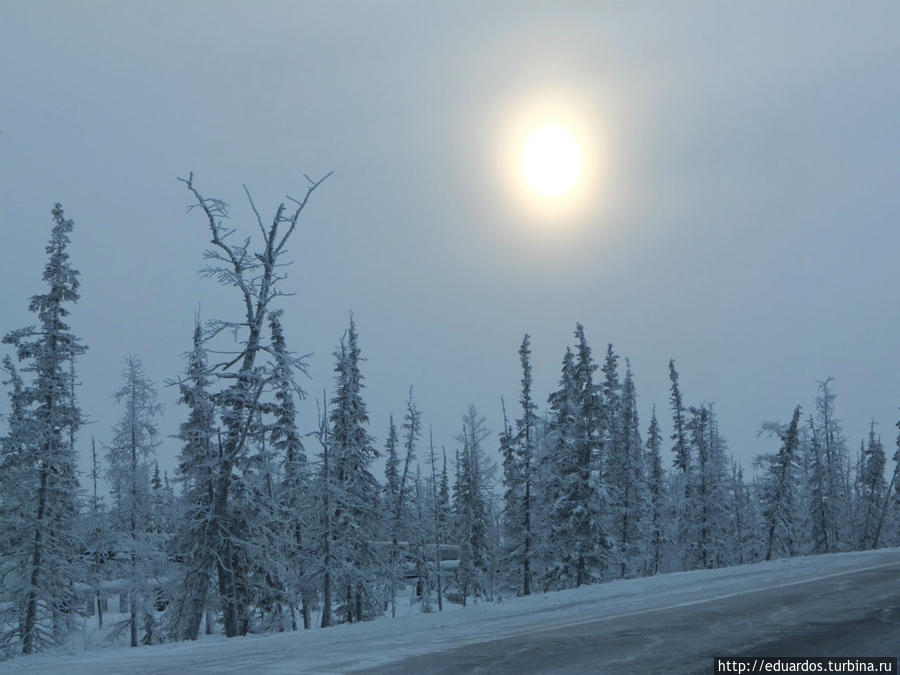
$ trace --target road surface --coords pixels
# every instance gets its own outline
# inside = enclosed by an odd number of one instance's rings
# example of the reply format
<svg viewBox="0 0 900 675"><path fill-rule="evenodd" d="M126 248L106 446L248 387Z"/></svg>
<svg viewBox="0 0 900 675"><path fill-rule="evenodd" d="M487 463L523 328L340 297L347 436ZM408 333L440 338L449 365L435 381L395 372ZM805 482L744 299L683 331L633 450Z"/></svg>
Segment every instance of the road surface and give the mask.
<svg viewBox="0 0 900 675"><path fill-rule="evenodd" d="M533 629L511 637L466 646L432 655L410 658L395 664L361 672L401 674L510 673L617 673L641 675L648 673L711 673L714 656L897 656L900 651L900 561L870 569L847 572L808 582L678 606L640 611L623 616L573 623L557 628Z"/></svg>

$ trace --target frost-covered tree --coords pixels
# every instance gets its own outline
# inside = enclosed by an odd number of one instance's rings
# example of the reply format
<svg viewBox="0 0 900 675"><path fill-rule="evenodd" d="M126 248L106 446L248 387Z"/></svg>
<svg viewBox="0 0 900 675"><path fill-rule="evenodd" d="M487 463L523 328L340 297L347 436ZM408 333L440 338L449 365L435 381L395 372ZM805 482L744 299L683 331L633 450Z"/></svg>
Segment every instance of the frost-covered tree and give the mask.
<svg viewBox="0 0 900 675"><path fill-rule="evenodd" d="M313 487L313 495L316 506L316 529L314 536L318 546L314 547L316 566L314 574L321 579L322 589L322 603L321 628L333 626L333 594L335 583L335 561L340 559L336 554L338 550L338 533L335 526L334 511L336 487L335 473L333 469L333 454L328 422L327 397L323 392L322 406L319 411L319 422L317 436L321 449L319 471Z"/></svg>
<svg viewBox="0 0 900 675"><path fill-rule="evenodd" d="M311 605L314 601L315 594L309 570L310 565L307 539L312 513L310 486L310 469L297 424L297 402L305 397L305 393L296 380L296 373L305 374L305 364L289 352L281 322L281 310L271 312L269 321L272 339L274 401L271 408L274 419L269 430L269 441L276 456L281 462L281 480L277 490L279 509L282 524L280 536L283 550L284 568L280 573L286 588L283 595L290 606L292 628L297 629L293 610L299 602L304 629L311 629Z"/></svg>
<svg viewBox="0 0 900 675"><path fill-rule="evenodd" d="M576 585L607 577L610 559L609 550L610 546L603 520L609 501L608 487L601 470L597 469L597 459L600 455L604 434L613 438L616 432L610 433L604 418L613 409L618 414L617 394L600 396L592 375L597 369L582 325L577 323L574 335L577 342L574 369L576 401L575 434L576 456L579 476L574 486L577 494L576 502L585 506L583 514L576 515L575 531L579 533L576 539ZM606 354L613 353L610 344Z"/></svg>
<svg viewBox="0 0 900 675"><path fill-rule="evenodd" d="M433 608L431 590L431 570L426 551L426 541L429 529L426 515L428 508L425 485L421 475L421 467L417 462L412 494L413 515L411 535L409 541L411 556L415 565L417 581L417 594L421 601L421 608L423 612L431 612Z"/></svg>
<svg viewBox="0 0 900 675"><path fill-rule="evenodd" d="M809 467L808 478L808 487L809 497L807 501L810 511L812 553L820 554L833 551L835 546L834 517L834 506L828 501L828 470L825 454L822 448L820 431L816 425L816 419L809 417L809 442L807 446L807 463Z"/></svg>
<svg viewBox="0 0 900 675"><path fill-rule="evenodd" d="M685 550L687 568L710 568L724 565L729 547L725 491L726 464L725 455L725 442L718 432L717 416L711 404L705 404L698 407L690 407L687 428L690 435L691 453L696 459L695 465L688 470L688 489L686 490L684 532L692 533Z"/></svg>
<svg viewBox="0 0 900 675"><path fill-rule="evenodd" d="M385 443L385 474L384 497L384 506L387 513L391 513L400 493L400 461L398 451L399 439L396 425L392 413L389 417L388 430Z"/></svg>
<svg viewBox="0 0 900 675"><path fill-rule="evenodd" d="M609 497L608 509L611 523L611 533L617 541L620 564L619 575L623 577L632 575L643 568L645 552L645 537L647 496L644 471L643 444L640 437L635 388L630 363L626 361L626 374L621 389L615 422L615 439L607 459L607 478Z"/></svg>
<svg viewBox="0 0 900 675"><path fill-rule="evenodd" d="M765 559L770 561L775 553L782 553L792 557L797 551L794 517L795 512L796 458L799 446L799 431L800 405L794 409L791 422L786 428L776 425L764 425L764 429L774 433L780 439L782 444L778 453L774 455L763 455L757 461L765 472L762 481L762 498L767 529L767 539Z"/></svg>
<svg viewBox="0 0 900 675"><path fill-rule="evenodd" d="M874 435L874 420L870 426L870 431L867 445L864 452L861 474L859 479L860 487L860 509L862 516L858 548L862 550L874 547L880 514L887 491L887 487L884 475L886 463L885 452L880 438Z"/></svg>
<svg viewBox="0 0 900 675"><path fill-rule="evenodd" d="M183 443L178 459L176 480L181 486L181 514L174 542L175 553L183 562L178 572L179 579L175 593L175 601L168 606L170 635L175 639L196 640L199 634L203 614L209 603L209 583L213 568L216 537L214 527L213 507L215 500L215 481L220 459L215 416L215 404L211 394L206 351L202 339L201 327L198 322L193 333L193 349L188 355L185 376L179 383L180 394L179 403L188 407L187 420L181 424L178 437Z"/></svg>
<svg viewBox="0 0 900 675"><path fill-rule="evenodd" d="M505 504L503 518L504 558L511 576L521 588L521 595L531 594L535 545L534 517L535 505L535 447L536 407L532 392L533 381L531 359L530 335L525 334L519 350L520 363L522 368L521 391L519 399L523 415L516 420L516 434L508 427L504 405L504 431L501 437L501 451L504 457Z"/></svg>
<svg viewBox="0 0 900 675"><path fill-rule="evenodd" d="M756 561L756 533L754 507L755 502L751 493L744 481L743 469L739 463L732 459L729 492L730 500L729 509L734 545L729 558L730 564L742 564Z"/></svg>
<svg viewBox="0 0 900 675"><path fill-rule="evenodd" d="M68 248L74 223L65 217L60 203L52 209L53 225L46 251L48 258L43 274L48 290L31 298L28 309L37 314L40 325L10 331L2 341L15 347L18 359L26 364L22 370L34 377L27 384L11 371L11 362L6 362L13 386L9 433L3 444L3 508L15 511L16 534L2 545L5 549L0 565L3 613L12 616L0 618L0 624L7 626L0 640L7 649L29 654L61 642L73 626L75 596L73 588L81 562L76 553L74 537L78 490L74 439L83 419L74 398L74 360L87 350L65 322L71 305L79 299L78 273L70 264Z"/></svg>
<svg viewBox="0 0 900 675"><path fill-rule="evenodd" d="M811 459L810 496L811 521L813 529L813 553L835 552L847 548L850 491L848 482L849 462L845 440L835 412L835 395L830 387L832 378L819 382L819 392L816 398L815 415L810 421L811 442L810 447Z"/></svg>
<svg viewBox="0 0 900 675"><path fill-rule="evenodd" d="M112 497L111 523L115 538L115 551L125 557L121 562L121 576L125 578L129 617L125 620L129 633L131 647L138 647L138 633L141 623L144 627L143 643L148 644L156 642L154 613L155 589L152 584L162 571L161 566L165 558L158 540L152 536L152 512L150 500L149 460L159 445L158 418L162 411L153 382L145 374L141 361L133 355L128 355L122 373L123 384L114 394L114 399L122 407L122 416L113 429L113 438L107 449L108 476Z"/></svg>
<svg viewBox="0 0 900 675"><path fill-rule="evenodd" d="M391 545L388 573L389 577L391 611L392 617L396 617L396 587L402 580L404 562L401 555L400 538L404 528L404 523L410 521L414 507L421 506L413 498L409 482L411 478L410 472L415 456L415 446L420 434L421 424L421 413L415 405L410 387L403 424L405 457L401 473L396 472L397 466L388 466L387 477L389 483L388 488L393 491L391 495L390 513L391 523L390 527ZM388 452L394 452L394 457L388 456L389 462L396 460L396 438L391 441L391 432L396 436L392 418L388 441ZM413 540L408 539L411 545Z"/></svg>
<svg viewBox="0 0 900 675"><path fill-rule="evenodd" d="M897 449L893 455L894 467L890 480L885 491L885 496L878 519L873 540L872 548L878 548L883 539L883 534L888 517L892 509L895 521L893 525L893 540L894 544L900 544L900 483L898 479L900 475L900 433L896 440ZM895 424L900 430L900 420Z"/></svg>
<svg viewBox="0 0 900 675"><path fill-rule="evenodd" d="M434 558L434 565L436 581L436 590L438 611L443 611L443 589L441 563L441 547L443 539L442 534L444 527L444 520L447 516L446 512L442 505L438 486L437 469L437 460L434 447L432 431L429 427L429 462L431 470L431 501L433 524L433 531L435 551ZM446 475L446 455L444 455L444 472Z"/></svg>
<svg viewBox="0 0 900 675"><path fill-rule="evenodd" d="M438 502L439 518L441 526L441 536L442 540L449 541L453 536L454 526L449 477L446 448L442 446L442 468L438 496Z"/></svg>
<svg viewBox="0 0 900 675"><path fill-rule="evenodd" d="M329 445L334 474L333 514L334 528L333 554L337 565L335 578L339 580L344 602L343 617L348 623L372 617L375 611L375 599L371 593L376 564L375 535L379 529L378 498L380 490L377 482L371 472L371 465L378 453L367 430L368 416L366 404L362 395L363 379L359 365L362 360L355 323L351 315L350 324L335 352L335 392L331 400Z"/></svg>
<svg viewBox="0 0 900 675"><path fill-rule="evenodd" d="M176 498L168 477L168 471L160 472L158 462L155 462L153 474L150 484L151 531L166 541L173 534L177 517L177 511Z"/></svg>
<svg viewBox="0 0 900 675"><path fill-rule="evenodd" d="M673 430L671 438L674 443L672 450L675 455L673 465L685 475L689 470L691 465L684 415L685 409L679 384L679 375L675 367L674 359L670 359L668 368L671 385L670 390L670 404L672 412Z"/></svg>
<svg viewBox="0 0 900 675"><path fill-rule="evenodd" d="M670 476L671 504L670 517L676 528L673 540L676 555L682 559L682 566L691 564L686 558L691 547L696 547L696 534L691 527L697 520L691 510L695 504L692 489L694 480L691 475L692 466L685 408L679 383L679 374L675 367L674 359L670 359L668 366L670 382L670 395L669 399L672 417L672 433L670 437L673 442L672 450L674 454L673 463L674 470Z"/></svg>
<svg viewBox="0 0 900 675"><path fill-rule="evenodd" d="M661 451L662 437L656 415L655 405L652 410L650 423L647 431L646 456L648 500L649 551L647 558L647 568L648 574L653 575L660 572L663 555L666 501L665 473L663 468Z"/></svg>
<svg viewBox="0 0 900 675"><path fill-rule="evenodd" d="M489 540L490 520L489 493L490 468L484 455L483 442L489 434L484 418L480 416L474 406L470 404L463 418L463 428L457 439L462 447L457 457L457 478L456 482L454 512L456 535L459 546L459 564L456 571L456 580L464 606L468 597L485 598L488 592L488 577L489 557L491 545Z"/></svg>
<svg viewBox="0 0 900 675"><path fill-rule="evenodd" d="M603 381L594 404L597 409L597 431L599 440L594 469L603 481L604 487L611 487L614 480L610 478L611 465L620 460L615 457L619 450L618 445L623 440L620 427L622 399L622 384L619 379L618 368L619 356L615 353L612 343L608 343L602 369ZM583 343L583 330L580 335L576 334Z"/></svg>
<svg viewBox="0 0 900 675"><path fill-rule="evenodd" d="M550 395L551 419L548 430L548 448L543 460L546 519L547 527L545 589L578 586L588 583L602 574L605 555L605 542L597 511L598 500L591 482L591 453L596 441L597 397L594 391L591 374L594 368L580 324L575 334L580 340L577 362L570 348L565 351L558 390Z"/></svg>
<svg viewBox="0 0 900 675"><path fill-rule="evenodd" d="M203 274L235 290L241 302L243 316L236 320L217 320L207 324L205 339L210 341L223 332L232 332L239 346L207 369L222 388L212 394L221 420L221 434L218 438L212 478L212 504L205 527L205 538L199 549L197 569L215 569L226 637L235 637L248 629L246 568L256 547L256 533L269 534L247 521L247 508L265 504L248 504L247 500L256 501L268 491L251 484L268 473L260 470L260 414L266 404L262 397L271 380L271 369L263 360L272 349L265 338L266 320L275 300L284 294L277 286L283 281L286 247L312 194L328 176L310 182L302 200L293 200L290 209L284 201L279 205L271 222L266 226L247 190L248 199L262 242L256 249L251 248L251 240L234 241L236 229L228 225L229 209L225 201L204 197L195 186L192 173L184 182L196 201L194 206L205 214L212 244L205 256L210 262ZM245 483L242 478L249 472L254 480Z"/></svg>
<svg viewBox="0 0 900 675"><path fill-rule="evenodd" d="M84 528L85 532L84 538L86 553L90 560L88 576L88 583L92 586L96 603L97 621L98 629L103 629L103 604L101 586L104 576L106 557L112 546L109 519L105 503L98 493L98 483L101 478L95 440L92 436L91 443L91 471L90 475L92 490L88 508L85 514L87 521Z"/></svg>
<svg viewBox="0 0 900 675"><path fill-rule="evenodd" d="M510 426L504 399L501 395L501 404L503 423L503 429L499 435L499 449L502 459L504 492L503 497L504 501L501 527L503 539L502 551L504 572L509 586L515 588L521 585L518 578L521 570L517 563L520 545L518 528L521 523L521 499L522 487L521 468L515 454L514 435Z"/></svg>
<svg viewBox="0 0 900 675"><path fill-rule="evenodd" d="M546 557L544 564L545 569L544 590L574 586L578 562L574 554L577 522L573 522L573 516L586 514L586 505L575 502L581 495L590 493L588 486L581 485L575 441L575 419L578 414L574 359L571 348L567 347L563 358L558 390L549 396L551 418L548 424L547 449L542 458L542 491L547 529L544 550Z"/></svg>

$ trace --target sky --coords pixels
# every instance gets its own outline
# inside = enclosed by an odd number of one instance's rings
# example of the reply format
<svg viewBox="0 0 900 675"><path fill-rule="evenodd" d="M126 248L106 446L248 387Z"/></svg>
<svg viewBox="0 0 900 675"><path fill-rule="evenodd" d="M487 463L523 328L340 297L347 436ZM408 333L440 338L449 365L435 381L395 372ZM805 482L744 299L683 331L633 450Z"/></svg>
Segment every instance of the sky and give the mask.
<svg viewBox="0 0 900 675"><path fill-rule="evenodd" d="M305 432L316 427L315 399L332 386L333 352L352 312L359 331L372 435L383 446L389 412L400 418L410 385L437 444L452 451L466 404L473 402L495 432L501 429L500 395L514 414L521 374L517 352L524 333L532 335L536 395L543 402L557 384L562 355L580 321L599 360L608 342L633 365L643 429L655 404L668 434L668 359L675 358L686 403L714 402L731 452L747 466L774 442L756 437L762 420L787 420L797 403L811 411L818 381L833 376L839 414L852 449L874 421L891 449L900 402L898 374L900 251L900 4L894 2L664 3L584 2L57 2L0 2L0 333L35 322L26 300L40 291L52 205L59 200L75 223L70 258L81 274L81 297L70 323L90 349L79 363L81 405L90 421L78 443L85 458L92 435L106 443L119 413L112 399L126 353L140 356L165 405L159 461L171 474L179 447L172 435L186 415L168 381L181 373L195 318L238 318L238 296L198 275L209 233L179 177L193 171L197 188L232 205L232 223L252 237L254 229L242 184L268 219L284 196L303 196L307 176L334 173L314 195L291 242L282 306L289 348L311 354L300 423ZM525 193L515 159L522 132L545 121L564 123L581 145L585 166L573 196L550 204Z"/></svg>

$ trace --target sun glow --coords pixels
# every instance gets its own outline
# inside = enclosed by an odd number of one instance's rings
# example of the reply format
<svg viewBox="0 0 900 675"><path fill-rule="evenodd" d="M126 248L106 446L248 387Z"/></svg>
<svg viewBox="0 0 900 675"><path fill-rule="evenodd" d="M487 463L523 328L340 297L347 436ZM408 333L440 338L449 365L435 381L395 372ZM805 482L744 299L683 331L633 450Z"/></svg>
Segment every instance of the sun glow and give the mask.
<svg viewBox="0 0 900 675"><path fill-rule="evenodd" d="M568 193L575 185L582 170L582 153L578 144L570 132L560 125L548 124L535 129L529 136L522 149L520 163L526 181L535 192L546 197L555 197Z"/></svg>
<svg viewBox="0 0 900 675"><path fill-rule="evenodd" d="M492 135L489 147L494 154L496 185L505 193L512 218L510 225L515 231L536 232L541 240L562 235L567 231L576 232L581 226L599 222L599 216L610 209L614 196L610 179L610 159L615 153L610 133L610 111L589 87L572 83L566 86L538 87L511 93L499 100L490 114L491 124L485 129Z"/></svg>

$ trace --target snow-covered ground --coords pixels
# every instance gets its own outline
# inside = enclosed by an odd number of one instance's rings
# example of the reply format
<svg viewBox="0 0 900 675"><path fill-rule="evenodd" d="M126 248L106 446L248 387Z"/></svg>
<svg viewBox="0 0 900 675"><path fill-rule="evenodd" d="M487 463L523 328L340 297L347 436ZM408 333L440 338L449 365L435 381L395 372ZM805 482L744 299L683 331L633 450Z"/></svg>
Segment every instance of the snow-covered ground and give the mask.
<svg viewBox="0 0 900 675"><path fill-rule="evenodd" d="M196 642L143 647L37 655L0 664L0 673L15 672L105 675L109 673L189 673L214 672L299 673L338 673L367 668L378 668L411 657L449 650L465 645L549 630L577 626L588 622L607 621L751 594L871 569L896 568L900 585L900 548L876 551L789 559L714 570L693 571L632 580L617 581L572 590L461 607L453 606L441 613L413 613L393 619L386 618L364 623L295 633L258 635L228 640L221 637L206 637Z"/></svg>

